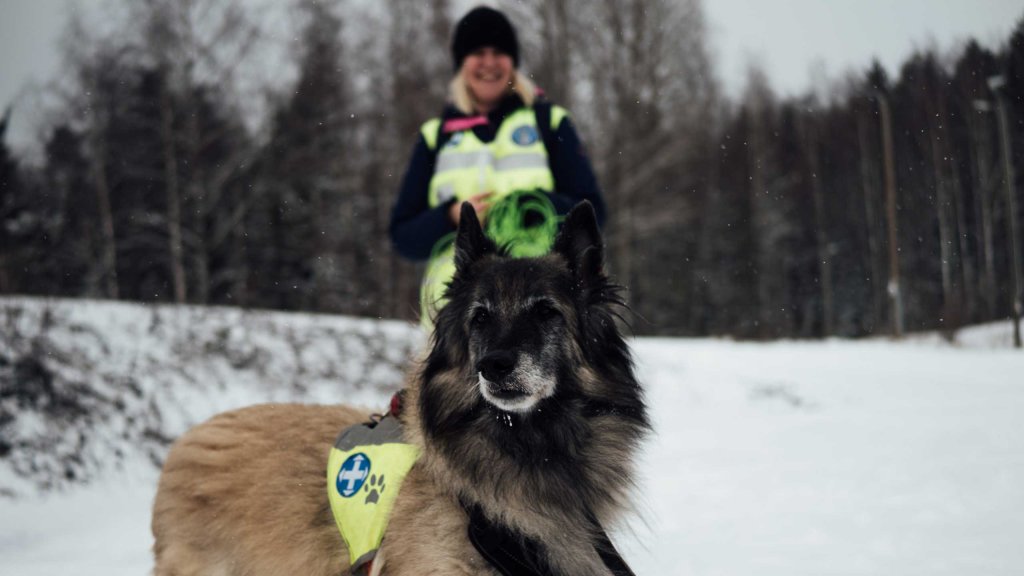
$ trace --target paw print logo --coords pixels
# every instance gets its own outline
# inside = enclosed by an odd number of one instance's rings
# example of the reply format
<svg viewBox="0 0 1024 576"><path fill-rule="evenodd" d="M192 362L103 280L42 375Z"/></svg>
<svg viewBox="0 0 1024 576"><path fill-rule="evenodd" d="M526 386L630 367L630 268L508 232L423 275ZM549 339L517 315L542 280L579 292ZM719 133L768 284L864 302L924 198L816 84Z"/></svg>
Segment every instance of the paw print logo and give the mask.
<svg viewBox="0 0 1024 576"><path fill-rule="evenodd" d="M368 480L364 483L363 491L367 493L367 495L364 504L378 503L381 494L385 488L385 479L383 474L380 475L372 474Z"/></svg>

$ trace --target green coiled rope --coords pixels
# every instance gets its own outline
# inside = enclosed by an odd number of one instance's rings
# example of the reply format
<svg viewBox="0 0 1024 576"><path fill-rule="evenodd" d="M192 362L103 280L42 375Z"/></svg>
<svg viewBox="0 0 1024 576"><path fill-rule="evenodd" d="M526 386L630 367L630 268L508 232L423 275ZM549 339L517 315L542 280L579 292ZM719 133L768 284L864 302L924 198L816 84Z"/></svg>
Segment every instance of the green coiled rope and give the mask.
<svg viewBox="0 0 1024 576"><path fill-rule="evenodd" d="M504 247L511 257L535 257L545 254L550 250L562 218L558 214L552 202L543 191L517 191L506 195L489 208L486 215L485 234L500 246ZM438 256L451 249L455 239L453 231L441 238L434 246L431 252L431 260L435 260Z"/></svg>
<svg viewBox="0 0 1024 576"><path fill-rule="evenodd" d="M509 194L494 204L487 212L485 233L498 244L505 247L510 255L517 258L541 256L549 251L558 230L560 219L554 206L546 194L539 191L520 191Z"/></svg>
<svg viewBox="0 0 1024 576"><path fill-rule="evenodd" d="M511 192L497 201L488 209L484 228L485 234L506 251L511 256L516 258L541 256L550 250L562 219L547 194L537 190ZM421 292L421 302L424 320L427 316L428 303L439 302L446 284L454 276L453 244L456 236L454 232L443 236L433 247Z"/></svg>

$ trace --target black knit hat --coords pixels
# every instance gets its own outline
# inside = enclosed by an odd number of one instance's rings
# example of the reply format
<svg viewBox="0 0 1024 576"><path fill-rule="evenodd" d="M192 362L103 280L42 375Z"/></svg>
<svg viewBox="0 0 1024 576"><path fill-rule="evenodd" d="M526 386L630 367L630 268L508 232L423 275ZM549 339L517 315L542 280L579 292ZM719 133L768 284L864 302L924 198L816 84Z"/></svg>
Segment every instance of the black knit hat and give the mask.
<svg viewBox="0 0 1024 576"><path fill-rule="evenodd" d="M451 47L455 72L459 70L464 59L472 52L480 48L489 46L509 55L513 59L514 66L518 67L519 61L519 48L515 31L507 17L501 12L491 8L481 6L471 10L456 24Z"/></svg>

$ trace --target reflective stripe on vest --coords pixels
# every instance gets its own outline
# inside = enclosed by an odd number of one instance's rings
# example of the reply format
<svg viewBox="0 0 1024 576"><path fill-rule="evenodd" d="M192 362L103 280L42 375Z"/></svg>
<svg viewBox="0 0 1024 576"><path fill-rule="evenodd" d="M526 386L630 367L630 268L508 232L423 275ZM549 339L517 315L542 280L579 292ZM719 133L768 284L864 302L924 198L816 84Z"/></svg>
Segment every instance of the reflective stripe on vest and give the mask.
<svg viewBox="0 0 1024 576"><path fill-rule="evenodd" d="M440 155L435 170L435 174L490 164L496 173L526 168L546 168L548 162L546 154L529 153L519 154L514 154L501 158L495 158L490 149L485 149L472 152L456 152Z"/></svg>
<svg viewBox="0 0 1024 576"><path fill-rule="evenodd" d="M536 123L536 115L531 108L520 108L504 120L494 140L489 143L482 143L470 129L454 133L437 154L437 162L429 188L429 203L432 208L442 204L454 197L460 201L485 191L493 192L496 199L518 190L534 190L553 191L554 181L548 162L548 155ZM439 125L433 120L424 125L422 131L425 137L430 127L436 131Z"/></svg>

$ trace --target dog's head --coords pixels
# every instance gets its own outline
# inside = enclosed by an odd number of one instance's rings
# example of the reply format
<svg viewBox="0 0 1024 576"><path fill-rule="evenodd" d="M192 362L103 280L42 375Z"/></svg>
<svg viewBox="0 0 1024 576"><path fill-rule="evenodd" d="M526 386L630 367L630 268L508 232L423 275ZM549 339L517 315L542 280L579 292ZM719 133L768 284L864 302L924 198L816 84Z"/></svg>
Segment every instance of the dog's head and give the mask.
<svg viewBox="0 0 1024 576"><path fill-rule="evenodd" d="M594 211L589 203L581 204L568 214L549 254L538 258L512 258L486 237L471 206L463 205L455 246L456 271L446 294L449 303L438 313L431 363L435 369L459 369L467 380L467 388L446 394L462 404L481 399L497 410L520 415L531 412L559 393L559 388L578 378L581 368L600 370L602 364L627 369L631 366L626 349L612 319L611 307L619 303L616 287L610 284L603 270L603 246Z"/></svg>
<svg viewBox="0 0 1024 576"><path fill-rule="evenodd" d="M513 413L526 413L536 408L542 401L555 395L560 380L578 359L580 351L575 345L580 311L577 300L588 284L603 283L601 270L602 246L594 212L590 204L583 204L568 216L548 258L509 259L483 232L474 212L468 205L463 207L461 225L456 238L456 273L449 291L450 309L463 332L468 356L464 361L474 374L477 391L484 400L497 409Z"/></svg>
<svg viewBox="0 0 1024 576"><path fill-rule="evenodd" d="M446 293L447 304L437 313L431 351L416 380L417 419L427 445L444 455L447 464L461 469L472 482L487 483L493 474L513 474L512 470L540 470L560 477L559 489L580 492L581 471L576 464L585 459L596 476L604 476L609 486L621 486L628 452L648 429L642 391L634 375L630 353L615 320L622 304L618 288L608 280L603 268L603 245L592 206L584 202L568 214L549 254L533 258L512 258L485 236L471 206L463 205L456 241L456 271ZM513 457L517 465L510 469L494 458L492 449ZM598 510L607 493L593 487L591 509Z"/></svg>

